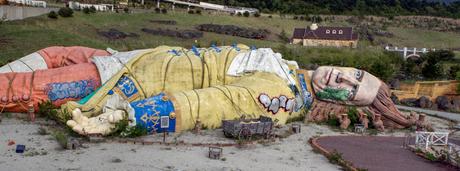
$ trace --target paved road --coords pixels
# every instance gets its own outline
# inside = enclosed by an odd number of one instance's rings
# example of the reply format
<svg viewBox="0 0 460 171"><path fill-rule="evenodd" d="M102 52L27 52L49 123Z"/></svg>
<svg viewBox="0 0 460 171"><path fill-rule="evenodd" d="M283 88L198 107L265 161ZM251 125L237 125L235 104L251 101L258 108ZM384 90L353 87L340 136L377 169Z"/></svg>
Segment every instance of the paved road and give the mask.
<svg viewBox="0 0 460 171"><path fill-rule="evenodd" d="M333 136L329 137L322 137L317 140L318 144L327 150L332 152L335 148L340 153L342 153L343 159L352 162L355 167L360 168L365 168L371 171L447 171L454 171L456 169L449 165L439 163L430 161L418 156L409 150L402 147L404 139L404 137L392 137L370 136Z"/></svg>
<svg viewBox="0 0 460 171"><path fill-rule="evenodd" d="M434 116L446 119L457 122L460 122L460 114L456 113L447 112L439 111L432 110L419 108L411 107L396 105L397 108L401 110L412 111L418 112L425 113L428 115ZM460 126L460 125L458 125L456 126Z"/></svg>
<svg viewBox="0 0 460 171"><path fill-rule="evenodd" d="M59 9L53 8L42 8L34 7L18 6L14 6L0 5L0 18L6 17L4 18L7 20L21 20L26 18L31 17L42 15L50 12L51 11L56 11Z"/></svg>

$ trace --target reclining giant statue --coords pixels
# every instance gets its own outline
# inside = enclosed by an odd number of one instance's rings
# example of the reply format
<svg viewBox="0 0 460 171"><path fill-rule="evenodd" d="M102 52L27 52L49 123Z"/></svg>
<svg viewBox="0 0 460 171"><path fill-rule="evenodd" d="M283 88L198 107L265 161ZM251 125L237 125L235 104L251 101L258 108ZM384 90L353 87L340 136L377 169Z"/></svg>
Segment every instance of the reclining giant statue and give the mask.
<svg viewBox="0 0 460 171"><path fill-rule="evenodd" d="M0 68L0 86L5 88L0 89L0 112L26 112L30 106L37 110L40 102L49 101L72 114L67 117L65 111L59 115L73 130L82 135L97 134L107 135L114 131L116 123L127 120L130 126L142 126L150 132L175 132L194 129L199 125L208 128L217 128L221 126L222 120L237 119L241 117L257 118L262 115L270 117L278 124L285 124L288 120L306 115L307 121L322 122L335 118L339 120L341 128L346 128L351 124L346 111L353 105L358 109L359 121L367 126L370 121L377 129L410 127L416 123L415 116L406 116L396 109L390 98L390 92L387 85L374 76L365 71L353 68L342 67L322 66L313 71L299 69L296 62L282 59L282 55L267 48L253 48L243 45L234 45L218 47L185 49L180 47L161 46L153 49L145 49L126 52L108 51L79 47L53 47L44 49L6 65ZM168 127L162 130L161 125Z"/></svg>

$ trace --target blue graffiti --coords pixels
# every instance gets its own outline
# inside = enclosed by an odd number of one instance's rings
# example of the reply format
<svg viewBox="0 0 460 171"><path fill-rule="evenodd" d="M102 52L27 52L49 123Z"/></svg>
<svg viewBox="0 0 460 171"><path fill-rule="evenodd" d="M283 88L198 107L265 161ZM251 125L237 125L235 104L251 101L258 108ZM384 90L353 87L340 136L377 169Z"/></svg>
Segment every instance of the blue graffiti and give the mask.
<svg viewBox="0 0 460 171"><path fill-rule="evenodd" d="M313 101L313 100L311 92L309 92L306 83L305 78L303 74L298 74L299 82L302 90L302 94L303 98L302 99L306 108L308 109L310 108Z"/></svg>
<svg viewBox="0 0 460 171"><path fill-rule="evenodd" d="M138 94L138 90L136 87L134 83L130 78L126 76L122 76L119 80L114 88L115 91L119 92L119 94L129 99L136 98Z"/></svg>
<svg viewBox="0 0 460 171"><path fill-rule="evenodd" d="M96 83L94 80L90 79L91 80L83 80L71 82L67 82L53 83L47 84L47 88L45 89L45 93L51 101L55 101L63 99L72 98L78 99L83 98L95 91L97 87Z"/></svg>

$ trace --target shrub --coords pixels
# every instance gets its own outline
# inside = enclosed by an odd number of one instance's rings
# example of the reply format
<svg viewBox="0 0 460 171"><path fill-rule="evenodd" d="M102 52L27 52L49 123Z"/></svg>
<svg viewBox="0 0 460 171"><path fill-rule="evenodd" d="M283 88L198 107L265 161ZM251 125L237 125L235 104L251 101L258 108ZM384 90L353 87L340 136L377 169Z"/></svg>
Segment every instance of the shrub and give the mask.
<svg viewBox="0 0 460 171"><path fill-rule="evenodd" d="M284 29L283 29L280 34L279 37L279 38L285 42L289 42L289 38L287 33L286 33Z"/></svg>
<svg viewBox="0 0 460 171"><path fill-rule="evenodd" d="M87 7L86 7L82 9L82 12L86 14L89 14L91 12L89 8Z"/></svg>
<svg viewBox="0 0 460 171"><path fill-rule="evenodd" d="M260 17L261 16L260 13L258 13L258 12L254 14L254 17Z"/></svg>
<svg viewBox="0 0 460 171"><path fill-rule="evenodd" d="M155 8L155 12L157 13L161 13L161 9L159 8Z"/></svg>
<svg viewBox="0 0 460 171"><path fill-rule="evenodd" d="M293 19L296 20L300 17L297 16L294 16Z"/></svg>
<svg viewBox="0 0 460 171"><path fill-rule="evenodd" d="M68 139L68 135L67 135L64 133L60 131L56 131L53 135L58 143L63 149L67 149Z"/></svg>
<svg viewBox="0 0 460 171"><path fill-rule="evenodd" d="M336 150L334 149L327 157L330 162L334 164L339 164L340 161L343 160L342 153L340 153Z"/></svg>
<svg viewBox="0 0 460 171"><path fill-rule="evenodd" d="M201 15L202 13L202 11L198 9L198 11L197 9L195 13Z"/></svg>
<svg viewBox="0 0 460 171"><path fill-rule="evenodd" d="M460 71L456 73L456 80L460 81ZM457 87L457 92L460 93L460 84L458 84Z"/></svg>
<svg viewBox="0 0 460 171"><path fill-rule="evenodd" d="M193 14L196 13L192 10L189 10L188 12L189 14Z"/></svg>
<svg viewBox="0 0 460 171"><path fill-rule="evenodd" d="M168 9L164 8L160 11L164 14L167 14L167 10Z"/></svg>
<svg viewBox="0 0 460 171"><path fill-rule="evenodd" d="M268 18L272 18L272 15L269 15Z"/></svg>
<svg viewBox="0 0 460 171"><path fill-rule="evenodd" d="M62 7L64 8L60 8L58 12L58 14L62 17L72 17L73 15L73 10L68 7Z"/></svg>
<svg viewBox="0 0 460 171"><path fill-rule="evenodd" d="M237 15L238 16L242 16L242 13L238 12Z"/></svg>
<svg viewBox="0 0 460 171"><path fill-rule="evenodd" d="M48 18L55 19L59 18L58 17L58 14L54 11L50 11L52 12L48 13Z"/></svg>
<svg viewBox="0 0 460 171"><path fill-rule="evenodd" d="M129 9L130 8L126 7L123 9L125 13L129 13Z"/></svg>
<svg viewBox="0 0 460 171"><path fill-rule="evenodd" d="M247 11L246 10L243 14L244 17L249 17L250 15L251 14Z"/></svg>
<svg viewBox="0 0 460 171"><path fill-rule="evenodd" d="M89 9L90 12L92 13L96 13L97 10L96 9L94 6L91 6Z"/></svg>
<svg viewBox="0 0 460 171"><path fill-rule="evenodd" d="M454 65L449 68L448 73L448 79L451 79L452 80L457 78L458 73L460 70L460 65L456 64L458 65Z"/></svg>

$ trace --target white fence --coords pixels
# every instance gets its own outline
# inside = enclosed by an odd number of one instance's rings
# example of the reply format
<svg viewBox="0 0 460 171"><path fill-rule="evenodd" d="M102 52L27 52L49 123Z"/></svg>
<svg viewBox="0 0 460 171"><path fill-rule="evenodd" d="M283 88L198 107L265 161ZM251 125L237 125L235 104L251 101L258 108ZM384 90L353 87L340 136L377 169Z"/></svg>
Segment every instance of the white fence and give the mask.
<svg viewBox="0 0 460 171"><path fill-rule="evenodd" d="M436 145L448 145L448 133L446 132L421 132L417 131L416 134L416 136L415 145L419 147L424 146L425 149L428 149L429 146Z"/></svg>
<svg viewBox="0 0 460 171"><path fill-rule="evenodd" d="M386 46L385 49L387 51L398 52L402 52L404 59L406 59L413 56L416 57L420 57L420 53L422 54L427 53L431 51L436 51L436 49L418 48L411 48L405 47L401 48L395 47Z"/></svg>

